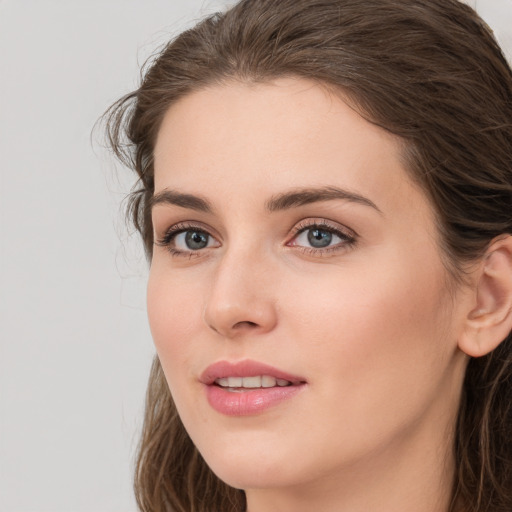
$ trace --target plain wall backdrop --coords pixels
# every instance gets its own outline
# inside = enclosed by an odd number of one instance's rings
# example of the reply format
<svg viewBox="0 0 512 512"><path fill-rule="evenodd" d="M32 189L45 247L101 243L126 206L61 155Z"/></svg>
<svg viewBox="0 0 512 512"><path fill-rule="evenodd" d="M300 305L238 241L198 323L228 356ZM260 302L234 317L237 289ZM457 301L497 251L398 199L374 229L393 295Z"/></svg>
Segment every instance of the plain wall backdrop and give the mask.
<svg viewBox="0 0 512 512"><path fill-rule="evenodd" d="M231 3L223 0L0 0L0 501L0 512L136 512L131 485L134 455L141 424L146 380L154 351L145 313L146 264L137 240L124 226L119 205L133 182L130 173L116 166L99 144L100 134L89 140L94 123L111 103L137 86L140 66L157 47L204 15ZM492 27L510 59L512 55L512 0L469 0Z"/></svg>

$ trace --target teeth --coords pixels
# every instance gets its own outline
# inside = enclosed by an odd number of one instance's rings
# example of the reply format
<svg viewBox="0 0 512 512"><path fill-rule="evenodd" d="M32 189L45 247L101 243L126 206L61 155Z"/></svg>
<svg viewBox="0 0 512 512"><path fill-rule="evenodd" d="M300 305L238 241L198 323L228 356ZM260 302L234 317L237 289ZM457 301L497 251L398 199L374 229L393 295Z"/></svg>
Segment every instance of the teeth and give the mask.
<svg viewBox="0 0 512 512"><path fill-rule="evenodd" d="M243 378L241 377L228 377L228 386L232 388L237 388L242 387Z"/></svg>
<svg viewBox="0 0 512 512"><path fill-rule="evenodd" d="M259 375L254 377L243 377L243 381L242 383L244 388L260 388L262 385L262 379Z"/></svg>
<svg viewBox="0 0 512 512"><path fill-rule="evenodd" d="M261 381L262 387L267 388L276 386L276 380L274 377L268 376L262 376Z"/></svg>
<svg viewBox="0 0 512 512"><path fill-rule="evenodd" d="M283 379L277 379L271 376L263 375L264 376L241 377L227 377L216 379L215 383L222 387L231 388L245 388L249 389L262 388L268 388L278 386L287 386L291 385L291 382Z"/></svg>

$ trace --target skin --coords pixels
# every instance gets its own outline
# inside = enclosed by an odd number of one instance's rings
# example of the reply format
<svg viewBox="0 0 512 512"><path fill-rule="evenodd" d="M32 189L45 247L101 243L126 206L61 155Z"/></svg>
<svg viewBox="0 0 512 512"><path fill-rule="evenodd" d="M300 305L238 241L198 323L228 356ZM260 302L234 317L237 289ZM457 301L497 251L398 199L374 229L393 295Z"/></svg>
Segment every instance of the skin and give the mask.
<svg viewBox="0 0 512 512"><path fill-rule="evenodd" d="M173 105L164 117L155 148L155 194L171 191L201 196L211 204L211 213L166 202L155 204L152 213L156 241L148 286L148 314L155 345L179 413L190 436L213 471L228 484L246 490L249 511L400 512L439 512L447 509L451 490L453 429L467 358L458 345L475 293L451 286L442 258L433 210L423 192L408 179L396 138L365 120L341 99L308 81L288 78L265 84L231 83L194 92ZM208 365L223 360L235 362L247 359L263 362L307 380L303 390L291 399L253 416L228 417L211 408L199 377ZM362 196L374 204L337 198L270 212L265 206L270 199L298 188L336 187ZM319 221L340 232L326 250L311 247L307 235ZM186 246L183 234L161 243L172 226L178 230L206 232L209 246L195 251Z"/></svg>

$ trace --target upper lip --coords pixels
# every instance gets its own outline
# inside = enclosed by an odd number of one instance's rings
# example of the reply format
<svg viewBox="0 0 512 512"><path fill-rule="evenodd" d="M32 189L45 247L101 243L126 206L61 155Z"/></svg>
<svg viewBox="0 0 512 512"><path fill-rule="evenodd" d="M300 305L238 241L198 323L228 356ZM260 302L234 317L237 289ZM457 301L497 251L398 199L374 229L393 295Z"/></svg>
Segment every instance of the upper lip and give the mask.
<svg viewBox="0 0 512 512"><path fill-rule="evenodd" d="M239 377L270 376L279 379L287 380L293 383L300 383L305 382L305 378L288 373L264 363L250 360L244 360L238 362L220 361L212 364L203 371L199 378L200 382L207 385L212 385L216 379L228 377Z"/></svg>

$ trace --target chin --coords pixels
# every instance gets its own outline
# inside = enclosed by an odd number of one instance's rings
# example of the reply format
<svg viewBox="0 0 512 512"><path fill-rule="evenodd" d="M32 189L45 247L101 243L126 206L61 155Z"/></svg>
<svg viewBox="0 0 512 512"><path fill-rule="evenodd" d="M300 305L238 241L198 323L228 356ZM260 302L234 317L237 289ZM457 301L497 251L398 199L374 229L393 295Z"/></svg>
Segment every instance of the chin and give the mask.
<svg viewBox="0 0 512 512"><path fill-rule="evenodd" d="M271 466L268 464L264 467L260 467L250 462L246 462L238 464L227 464L223 463L217 464L212 464L210 467L217 477L230 486L239 489L267 489L279 487L281 488L290 487L297 484L299 479L297 475L292 475L283 470L287 463L282 461L278 463Z"/></svg>
<svg viewBox="0 0 512 512"><path fill-rule="evenodd" d="M301 461L296 460L298 454L287 454L281 449L268 443L264 444L248 440L244 442L234 440L223 445L220 443L214 447L209 446L204 450L198 447L207 464L217 477L232 487L240 489L282 487L293 485L302 478L297 473Z"/></svg>

